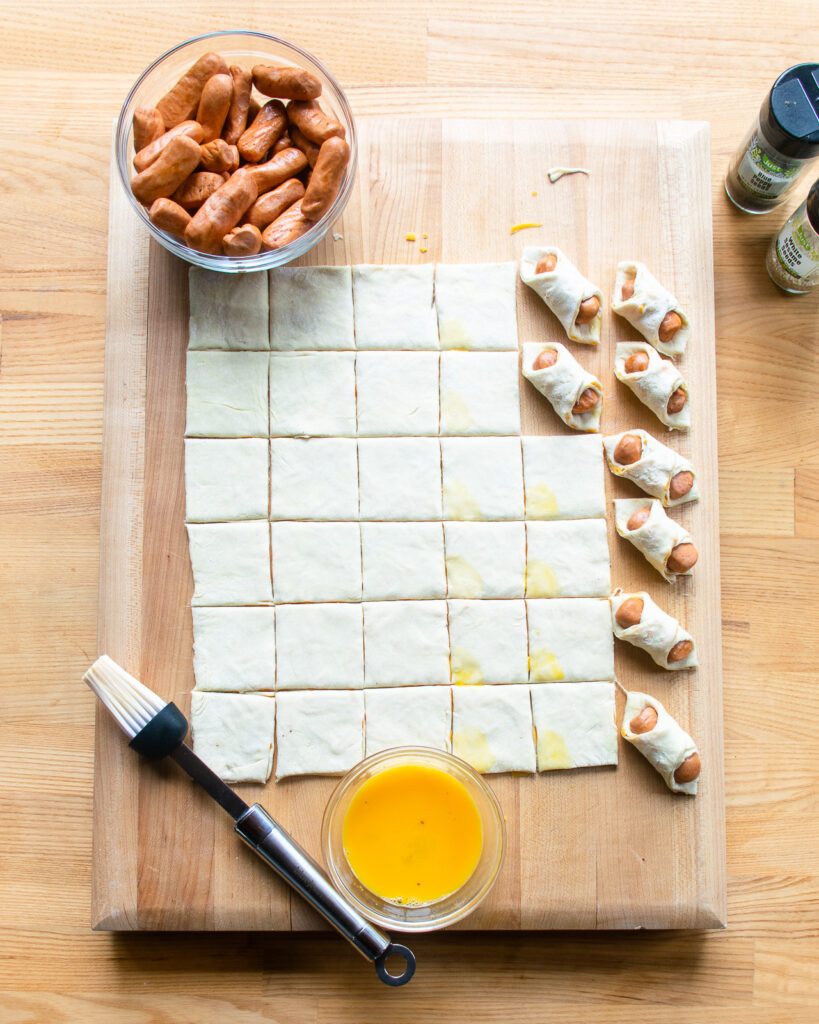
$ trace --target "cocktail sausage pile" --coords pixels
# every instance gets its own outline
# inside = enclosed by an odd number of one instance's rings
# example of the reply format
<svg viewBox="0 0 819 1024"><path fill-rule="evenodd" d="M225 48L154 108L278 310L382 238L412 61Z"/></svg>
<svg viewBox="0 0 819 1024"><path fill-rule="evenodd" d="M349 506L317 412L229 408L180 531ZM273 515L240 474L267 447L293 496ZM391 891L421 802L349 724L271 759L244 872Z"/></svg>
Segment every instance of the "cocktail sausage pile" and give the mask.
<svg viewBox="0 0 819 1024"><path fill-rule="evenodd" d="M194 249L213 255L244 256L281 248L306 232L327 213L339 192L350 157L343 124L327 115L320 105L321 81L307 69L291 66L255 65L250 73L238 65L229 66L218 53L205 53L154 107L138 106L133 119L136 173L131 183L133 194L147 208L153 224ZM253 89L269 100L260 106L253 96Z"/></svg>

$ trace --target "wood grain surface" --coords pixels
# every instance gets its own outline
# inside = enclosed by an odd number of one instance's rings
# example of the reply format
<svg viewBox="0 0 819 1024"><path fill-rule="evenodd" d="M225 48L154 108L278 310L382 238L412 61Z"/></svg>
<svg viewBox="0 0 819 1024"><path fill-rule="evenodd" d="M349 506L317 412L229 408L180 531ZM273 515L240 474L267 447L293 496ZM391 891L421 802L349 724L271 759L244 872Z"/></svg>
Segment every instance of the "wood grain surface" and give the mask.
<svg viewBox="0 0 819 1024"><path fill-rule="evenodd" d="M0 300L0 555L4 628L0 633L2 813L0 837L0 1019L12 1021L157 1022L414 1022L424 1019L620 1022L813 1024L819 1011L819 844L816 676L819 642L812 624L819 599L815 545L819 532L819 359L816 348L819 299L785 299L768 281L761 263L767 239L798 200L764 218L741 217L721 194L722 171L776 73L819 50L815 4L784 0L768 15L737 1L643 4L638 25L620 6L599 2L552 4L397 0L228 5L210 0L133 4L38 2L3 7ZM680 117L711 122L714 213L729 906L728 931L705 934L446 934L415 942L423 966L408 990L385 992L331 936L96 934L89 931L94 706L78 683L96 648L108 172L111 120L135 76L163 49L195 33L238 23L295 39L327 62L345 85L356 113L403 116Z"/></svg>
<svg viewBox="0 0 819 1024"><path fill-rule="evenodd" d="M725 925L722 699L713 288L708 126L698 121L404 120L399 136L391 119L362 117L356 189L334 233L303 258L303 264L517 260L525 244L558 241L608 297L619 258L637 253L678 296L695 327L691 346L678 363L691 388L692 431L671 436L613 376L615 342L636 334L606 307L600 347L573 346L576 357L604 383L604 433L643 426L689 457L697 468L701 500L671 512L692 534L701 554L695 575L670 587L614 529L612 505L607 506L613 586L648 591L696 636L700 665L696 672L666 674L641 652L616 644L616 675L626 688L653 693L696 738L706 768L696 800L674 799L645 761L622 743L620 769L489 778L506 817L508 849L499 880L486 902L460 926L466 929L711 928ZM103 490L118 492L102 509L103 573L100 603L100 652L111 653L109 635L136 676L187 711L193 681L190 603L192 584L184 519L185 362L188 328L186 267L131 228L124 191L112 187L109 250L112 254L106 381ZM94 840L103 852L94 865L92 922L102 928L316 930L323 922L242 848L223 819L173 766L154 771L116 742L116 726L102 719L96 785ZM337 780L313 777L237 788L248 802L261 801L319 861L321 815ZM561 327L533 292L518 281L519 340L565 340ZM533 387L521 380L523 434L571 434ZM513 203L526 196L545 226L512 235ZM134 445L130 420L120 415L124 393L131 409L133 361L141 363L133 418L145 427L142 451ZM533 190L547 166L587 165L592 173ZM119 263L145 265L150 271L122 292ZM606 474L607 497L635 497L637 488ZM440 187L445 175L474 178L475 188L453 192ZM628 168L635 185L629 197L620 197L615 172ZM122 800L125 826L112 830L111 814ZM122 475L119 460L134 451L133 474ZM143 330L124 336L115 325L137 321ZM486 204L508 182L506 204ZM425 240L409 245L406 228Z"/></svg>

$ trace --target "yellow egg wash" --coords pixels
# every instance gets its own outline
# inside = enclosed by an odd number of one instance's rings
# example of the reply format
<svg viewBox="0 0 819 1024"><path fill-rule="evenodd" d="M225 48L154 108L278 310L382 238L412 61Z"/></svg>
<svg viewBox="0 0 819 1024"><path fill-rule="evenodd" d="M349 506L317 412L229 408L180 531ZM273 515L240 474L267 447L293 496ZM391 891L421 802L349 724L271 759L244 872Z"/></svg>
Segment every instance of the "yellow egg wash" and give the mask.
<svg viewBox="0 0 819 1024"><path fill-rule="evenodd" d="M481 667L478 661L465 650L457 647L452 647L450 660L452 682L456 685L477 685L483 683Z"/></svg>
<svg viewBox="0 0 819 1024"><path fill-rule="evenodd" d="M530 679L535 682L550 682L563 680L566 676L555 654L547 649L536 649L531 651L529 659Z"/></svg>
<svg viewBox="0 0 819 1024"><path fill-rule="evenodd" d="M553 491L544 484L538 484L526 489L526 510L528 518L551 519L557 518L559 514L559 504Z"/></svg>
<svg viewBox="0 0 819 1024"><path fill-rule="evenodd" d="M526 596L532 598L543 598L558 597L560 593L560 585L556 574L553 568L545 562L532 560L527 563L526 576Z"/></svg>
<svg viewBox="0 0 819 1024"><path fill-rule="evenodd" d="M463 482L454 479L443 486L443 499L445 508L450 518L458 520L479 520L481 516L480 507L474 496Z"/></svg>
<svg viewBox="0 0 819 1024"><path fill-rule="evenodd" d="M457 593L459 597L475 599L482 596L485 588L484 581L475 567L461 556L453 555L447 555L446 562L447 579L452 593Z"/></svg>
<svg viewBox="0 0 819 1024"><path fill-rule="evenodd" d="M349 865L361 883L377 896L403 905L426 904L439 900L461 888L473 874L481 855L483 843L482 825L477 807L463 784L441 769L418 765L400 765L383 770L366 781L351 800L343 825L343 845Z"/></svg>
<svg viewBox="0 0 819 1024"><path fill-rule="evenodd" d="M446 426L449 433L466 433L473 425L473 418L467 405L458 394L450 391L444 391L441 395L441 419L446 421Z"/></svg>
<svg viewBox="0 0 819 1024"><path fill-rule="evenodd" d="M573 767L573 761L563 737L554 731L546 730L537 734L537 758L538 770L561 769L567 769Z"/></svg>
<svg viewBox="0 0 819 1024"><path fill-rule="evenodd" d="M453 753L468 763L477 771L481 773L489 773L495 765L495 757L492 751L491 746L485 734L477 728L460 729L458 734L453 737Z"/></svg>

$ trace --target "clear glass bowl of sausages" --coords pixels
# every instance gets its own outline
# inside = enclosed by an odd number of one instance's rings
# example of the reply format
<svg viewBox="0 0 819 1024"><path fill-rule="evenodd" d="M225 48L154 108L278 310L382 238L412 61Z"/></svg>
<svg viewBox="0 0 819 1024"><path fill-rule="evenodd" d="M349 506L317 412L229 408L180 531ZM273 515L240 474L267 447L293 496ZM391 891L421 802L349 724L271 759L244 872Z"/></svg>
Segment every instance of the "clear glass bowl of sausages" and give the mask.
<svg viewBox="0 0 819 1024"><path fill-rule="evenodd" d="M139 216L160 245L192 264L223 272L258 271L288 263L318 244L342 213L352 192L356 165L355 127L347 98L329 71L305 50L274 36L252 31L215 32L185 41L155 60L135 83L121 109L116 130L116 154L120 179Z"/></svg>

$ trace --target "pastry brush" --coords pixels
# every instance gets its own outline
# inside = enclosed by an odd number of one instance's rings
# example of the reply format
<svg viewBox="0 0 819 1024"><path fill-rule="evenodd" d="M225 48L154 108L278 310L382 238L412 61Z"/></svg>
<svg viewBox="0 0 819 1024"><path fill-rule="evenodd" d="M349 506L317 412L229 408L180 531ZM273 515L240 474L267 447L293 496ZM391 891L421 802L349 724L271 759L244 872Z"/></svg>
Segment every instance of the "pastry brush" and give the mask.
<svg viewBox="0 0 819 1024"><path fill-rule="evenodd" d="M188 721L175 704L165 701L106 656L101 656L83 677L107 708L130 741L129 746L151 761L169 756L233 818L235 831L246 844L309 903L362 954L373 963L380 981L392 986L406 985L415 972L415 956L406 946L396 943L364 918L334 887L321 867L259 804L248 805L204 763L184 741L188 731ZM391 974L387 968L387 960L392 957L403 959L404 966L401 974Z"/></svg>

